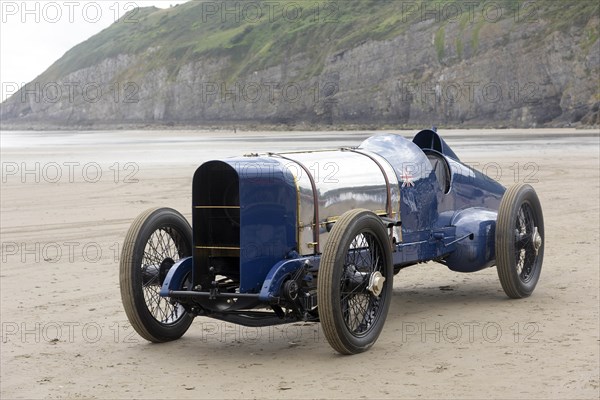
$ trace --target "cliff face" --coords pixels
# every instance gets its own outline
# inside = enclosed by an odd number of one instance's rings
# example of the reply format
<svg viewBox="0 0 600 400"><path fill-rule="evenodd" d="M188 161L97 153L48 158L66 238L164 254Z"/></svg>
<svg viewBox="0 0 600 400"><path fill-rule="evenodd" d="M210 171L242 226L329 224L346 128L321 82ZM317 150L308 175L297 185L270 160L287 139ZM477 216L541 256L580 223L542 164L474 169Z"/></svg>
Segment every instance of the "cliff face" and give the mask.
<svg viewBox="0 0 600 400"><path fill-rule="evenodd" d="M136 10L136 23L127 24L121 21L73 49L40 76L1 105L2 124L46 123L60 125L128 124L224 124L237 123L296 124L442 125L527 127L600 124L600 72L599 5L595 2L569 0L565 2L546 1L522 3L513 1L488 3L446 1L430 3L387 1L314 3L304 2L304 16L293 19L289 14L250 15L236 2L192 2L163 11L152 8ZM215 5L229 7L230 14L216 14Z"/></svg>

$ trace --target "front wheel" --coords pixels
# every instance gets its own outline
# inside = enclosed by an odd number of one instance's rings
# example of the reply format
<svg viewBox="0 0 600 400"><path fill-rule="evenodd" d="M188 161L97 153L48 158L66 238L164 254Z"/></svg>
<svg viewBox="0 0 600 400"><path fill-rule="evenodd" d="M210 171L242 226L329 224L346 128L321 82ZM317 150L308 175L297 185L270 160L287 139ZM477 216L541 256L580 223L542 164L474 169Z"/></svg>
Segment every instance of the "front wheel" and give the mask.
<svg viewBox="0 0 600 400"><path fill-rule="evenodd" d="M502 286L507 296L511 298L522 298L531 295L536 286L540 276L544 252L544 242L545 238L543 216L540 202L535 190L528 184L518 184L508 188L503 197L499 209L496 228L496 261L498 275Z"/></svg>
<svg viewBox="0 0 600 400"><path fill-rule="evenodd" d="M367 210L356 209L347 212L335 223L323 252L319 268L317 289L319 317L327 340L334 349L343 354L355 354L367 350L375 343L383 328L390 304L393 286L393 270L389 237L383 224L378 216Z"/></svg>
<svg viewBox="0 0 600 400"><path fill-rule="evenodd" d="M154 208L146 211L135 219L126 236L120 264L120 285L122 301L127 317L137 333L145 339L152 342L164 342L180 338L187 331L194 317L187 313L183 306L159 295L162 284L169 270L178 260L192 255L192 230L186 219L177 211L167 208ZM190 285L189 278L184 285ZM186 286L180 289L186 290Z"/></svg>

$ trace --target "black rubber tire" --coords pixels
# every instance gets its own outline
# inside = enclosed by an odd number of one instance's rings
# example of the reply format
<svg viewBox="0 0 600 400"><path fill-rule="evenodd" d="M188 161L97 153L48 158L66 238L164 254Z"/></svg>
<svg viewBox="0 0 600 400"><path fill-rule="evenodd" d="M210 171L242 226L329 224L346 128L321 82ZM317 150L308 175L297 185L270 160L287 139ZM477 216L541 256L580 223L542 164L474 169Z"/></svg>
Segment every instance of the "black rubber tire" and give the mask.
<svg viewBox="0 0 600 400"><path fill-rule="evenodd" d="M186 332L193 320L193 316L186 312L180 304L176 303L172 304L169 299L158 296L160 285L158 274L148 282L144 283L144 269L165 259L165 254L174 261L192 255L192 230L187 220L178 212L169 208L154 208L146 211L137 217L132 224L126 236L120 262L120 286L122 301L126 314L132 326L140 336L149 341L159 343L178 339ZM160 241L161 247L154 243L155 238ZM157 319L161 314L165 319ZM151 240L154 247L148 245Z"/></svg>
<svg viewBox="0 0 600 400"><path fill-rule="evenodd" d="M393 268L388 234L380 218L369 210L357 209L346 212L334 225L323 252L320 263L317 286L319 316L326 339L335 350L343 354L354 354L366 351L374 344L382 331L391 301L393 286ZM371 254L370 262L380 254L378 266L370 265L371 272L376 269L386 278L381 292L378 297L369 292L365 284L362 291L351 290L354 295L345 295L346 301L342 296L342 286L347 285L343 279L348 268L347 256L352 254L349 250L356 237L365 241L372 240L368 244L370 248L375 249ZM359 309L365 312L357 319L356 307L351 310L350 302L359 297L368 303ZM361 319L357 328L353 331L345 318L351 319L352 314L355 322ZM355 332L362 326L368 326L364 332ZM344 315L342 302L346 307L346 316ZM362 282L357 288L362 287Z"/></svg>
<svg viewBox="0 0 600 400"><path fill-rule="evenodd" d="M501 201L498 214L495 237L497 271L502 287L508 297L516 299L530 296L534 290L540 277L543 259L545 238L543 216L540 202L535 190L528 184L517 184L507 189ZM542 243L535 253L534 232L536 227Z"/></svg>

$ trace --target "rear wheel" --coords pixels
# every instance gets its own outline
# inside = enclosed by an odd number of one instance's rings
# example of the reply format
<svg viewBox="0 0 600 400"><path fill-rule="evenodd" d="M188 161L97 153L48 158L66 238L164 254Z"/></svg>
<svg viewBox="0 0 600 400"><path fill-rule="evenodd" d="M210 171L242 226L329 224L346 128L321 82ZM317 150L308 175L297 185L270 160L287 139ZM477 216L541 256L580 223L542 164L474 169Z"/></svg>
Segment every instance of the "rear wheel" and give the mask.
<svg viewBox="0 0 600 400"><path fill-rule="evenodd" d="M154 342L164 342L177 339L187 331L193 319L186 311L182 305L159 295L162 284L169 270L178 260L192 255L192 230L186 219L177 211L167 208L154 208L146 211L136 218L126 236L120 264L120 285L122 301L129 321L138 334L147 340ZM184 291L190 279L184 281Z"/></svg>
<svg viewBox="0 0 600 400"><path fill-rule="evenodd" d="M535 191L529 184L518 184L509 188L504 194L499 209L496 228L496 259L498 276L505 293L512 298L522 298L531 295L538 282L541 272L544 250L544 224L540 201Z"/></svg>
<svg viewBox="0 0 600 400"><path fill-rule="evenodd" d="M327 340L334 349L343 354L355 354L367 350L375 343L383 328L391 300L393 281L393 269L388 234L379 217L370 211L358 209L346 212L334 225L322 255L318 278L318 305L319 317Z"/></svg>

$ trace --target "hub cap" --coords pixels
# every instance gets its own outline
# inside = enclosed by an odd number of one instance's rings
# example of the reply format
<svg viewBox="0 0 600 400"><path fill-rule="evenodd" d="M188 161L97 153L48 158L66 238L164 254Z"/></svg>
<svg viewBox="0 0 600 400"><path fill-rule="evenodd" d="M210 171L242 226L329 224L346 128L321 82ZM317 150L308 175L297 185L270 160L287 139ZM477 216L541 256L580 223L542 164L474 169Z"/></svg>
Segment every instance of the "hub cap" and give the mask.
<svg viewBox="0 0 600 400"><path fill-rule="evenodd" d="M374 296L378 297L381 293L383 289L383 285L386 279L379 271L377 271L371 274L367 288Z"/></svg>

